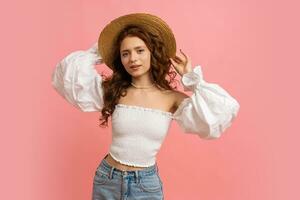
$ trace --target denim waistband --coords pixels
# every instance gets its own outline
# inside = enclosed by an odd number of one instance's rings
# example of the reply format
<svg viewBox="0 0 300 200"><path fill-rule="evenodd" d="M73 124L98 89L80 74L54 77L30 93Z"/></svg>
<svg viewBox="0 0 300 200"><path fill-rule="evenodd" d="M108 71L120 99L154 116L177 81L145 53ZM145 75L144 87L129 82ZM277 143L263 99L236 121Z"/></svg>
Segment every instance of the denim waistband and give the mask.
<svg viewBox="0 0 300 200"><path fill-rule="evenodd" d="M101 172L111 176L113 175L122 176L126 175L127 176L136 176L138 172L138 174L139 176L150 175L158 172L158 168L157 163L149 167L146 167L140 170L123 171L116 168L110 165L105 159L108 156L106 155L102 160L98 168L97 167L97 171L103 171Z"/></svg>

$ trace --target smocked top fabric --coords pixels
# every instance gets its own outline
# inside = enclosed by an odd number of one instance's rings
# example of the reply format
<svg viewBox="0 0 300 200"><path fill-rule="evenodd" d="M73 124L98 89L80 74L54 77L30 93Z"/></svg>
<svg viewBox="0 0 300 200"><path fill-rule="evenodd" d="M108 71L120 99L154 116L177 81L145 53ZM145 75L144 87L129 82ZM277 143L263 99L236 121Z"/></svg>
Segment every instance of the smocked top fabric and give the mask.
<svg viewBox="0 0 300 200"><path fill-rule="evenodd" d="M172 114L164 111L136 106L133 106L121 104L117 104L112 115L112 143L110 147L110 153L113 158L121 163L133 166L147 167L155 164L155 157L161 146L168 131L172 118Z"/></svg>
<svg viewBox="0 0 300 200"><path fill-rule="evenodd" d="M189 98L185 98L174 113L133 105L117 104L111 117L112 123L112 141L109 151L113 158L123 164L139 167L146 167L155 164L157 154L169 130L171 121L175 120L178 124L183 132L197 135L203 139L214 139L219 138L232 123L238 112L240 107L239 103L226 91L217 84L206 82L203 78L202 68L199 64L190 72L183 75L181 81L184 87L184 91L192 91L193 93ZM52 85L60 95L77 108L84 112L101 111L103 104L103 91L101 86L102 78L93 66L97 63L101 63L101 55L99 55L96 42L91 48L85 51L76 51L69 54L58 63L52 75Z"/></svg>

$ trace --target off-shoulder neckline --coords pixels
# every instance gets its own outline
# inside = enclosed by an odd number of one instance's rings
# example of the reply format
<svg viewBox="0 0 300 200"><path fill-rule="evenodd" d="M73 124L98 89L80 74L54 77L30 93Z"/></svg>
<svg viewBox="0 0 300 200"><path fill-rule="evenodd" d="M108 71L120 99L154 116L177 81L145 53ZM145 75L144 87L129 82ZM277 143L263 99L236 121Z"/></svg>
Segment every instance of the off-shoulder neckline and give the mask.
<svg viewBox="0 0 300 200"><path fill-rule="evenodd" d="M158 113L172 117L173 117L173 113L172 112L164 111L159 109L146 107L134 105L131 105L119 103L115 105L118 107L129 108L133 109L144 110Z"/></svg>

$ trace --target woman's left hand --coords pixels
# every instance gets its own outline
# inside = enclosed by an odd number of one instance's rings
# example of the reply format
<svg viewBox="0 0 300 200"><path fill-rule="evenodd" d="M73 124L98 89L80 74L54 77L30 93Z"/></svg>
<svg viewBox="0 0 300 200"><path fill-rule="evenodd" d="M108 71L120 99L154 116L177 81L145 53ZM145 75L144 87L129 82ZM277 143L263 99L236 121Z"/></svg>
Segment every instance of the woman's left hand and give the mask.
<svg viewBox="0 0 300 200"><path fill-rule="evenodd" d="M182 54L176 54L175 58L169 58L173 66L177 72L178 73L182 76L183 76L183 74L187 73L191 71L192 71L191 59L187 55L183 53L181 49L180 48L180 53Z"/></svg>

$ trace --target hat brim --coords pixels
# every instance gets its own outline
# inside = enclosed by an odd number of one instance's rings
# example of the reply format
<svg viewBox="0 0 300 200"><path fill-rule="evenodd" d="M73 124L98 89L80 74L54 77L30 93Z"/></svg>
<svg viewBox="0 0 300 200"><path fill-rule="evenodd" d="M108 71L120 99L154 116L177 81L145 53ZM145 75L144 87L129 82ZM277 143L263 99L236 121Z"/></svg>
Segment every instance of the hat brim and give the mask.
<svg viewBox="0 0 300 200"><path fill-rule="evenodd" d="M174 57L176 53L176 41L173 33L171 29L166 22L165 22L160 18L154 15L146 13L133 13L116 18L107 25L105 27L100 34L98 41L98 49L103 61L108 67L112 68L113 59L113 55L115 42L120 32L127 26L132 24L141 26L152 33L156 33L160 36L166 47L166 52L168 57Z"/></svg>

